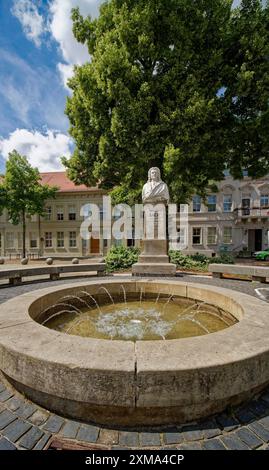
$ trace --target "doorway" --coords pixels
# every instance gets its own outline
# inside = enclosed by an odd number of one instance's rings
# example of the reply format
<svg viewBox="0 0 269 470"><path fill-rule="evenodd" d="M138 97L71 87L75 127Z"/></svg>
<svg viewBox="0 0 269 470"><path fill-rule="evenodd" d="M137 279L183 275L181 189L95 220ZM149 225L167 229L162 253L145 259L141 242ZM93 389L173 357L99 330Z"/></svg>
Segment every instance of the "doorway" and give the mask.
<svg viewBox="0 0 269 470"><path fill-rule="evenodd" d="M263 232L262 229L252 229L248 231L248 245L249 251L253 252L256 251L261 251L262 249L262 236Z"/></svg>
<svg viewBox="0 0 269 470"><path fill-rule="evenodd" d="M90 242L90 253L93 254L100 254L100 240L97 238L95 238L91 237Z"/></svg>

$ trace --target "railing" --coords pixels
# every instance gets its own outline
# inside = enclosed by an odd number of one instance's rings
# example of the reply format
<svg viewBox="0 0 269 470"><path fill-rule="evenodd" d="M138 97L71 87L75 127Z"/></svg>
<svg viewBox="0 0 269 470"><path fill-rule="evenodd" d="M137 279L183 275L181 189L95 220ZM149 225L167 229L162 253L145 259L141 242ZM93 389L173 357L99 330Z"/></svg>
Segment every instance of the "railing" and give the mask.
<svg viewBox="0 0 269 470"><path fill-rule="evenodd" d="M235 209L235 211L234 211L238 219L239 218L268 218L269 216L269 207L261 208L249 208L248 207L244 208Z"/></svg>

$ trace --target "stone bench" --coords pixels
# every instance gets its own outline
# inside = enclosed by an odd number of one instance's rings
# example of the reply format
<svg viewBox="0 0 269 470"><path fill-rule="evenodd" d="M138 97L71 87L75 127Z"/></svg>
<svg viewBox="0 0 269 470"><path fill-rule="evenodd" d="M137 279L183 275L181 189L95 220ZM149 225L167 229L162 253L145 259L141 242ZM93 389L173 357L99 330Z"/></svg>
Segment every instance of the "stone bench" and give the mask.
<svg viewBox="0 0 269 470"><path fill-rule="evenodd" d="M209 264L209 271L212 272L213 278L223 278L223 275L227 274L237 276L241 275L251 277L252 281L256 281L265 283L267 278L269 278L269 267L257 266L236 265L224 264Z"/></svg>
<svg viewBox="0 0 269 470"><path fill-rule="evenodd" d="M43 267L26 267L6 269L0 269L0 280L5 279L9 279L9 284L13 285L17 285L22 282L22 278L27 277L34 276L49 275L49 278L53 281L60 279L60 274L69 273L74 273L97 272L97 276L103 275L105 271L106 265L105 263L88 263L90 264L72 265L45 266Z"/></svg>

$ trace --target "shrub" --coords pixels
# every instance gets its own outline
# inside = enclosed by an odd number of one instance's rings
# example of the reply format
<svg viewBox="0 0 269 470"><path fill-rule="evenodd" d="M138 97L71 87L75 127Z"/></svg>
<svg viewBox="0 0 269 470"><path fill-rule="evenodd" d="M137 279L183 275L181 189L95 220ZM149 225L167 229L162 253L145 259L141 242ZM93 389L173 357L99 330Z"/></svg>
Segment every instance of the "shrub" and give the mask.
<svg viewBox="0 0 269 470"><path fill-rule="evenodd" d="M212 265L213 264L233 264L235 263L234 256L228 253L223 253L216 257L211 260Z"/></svg>
<svg viewBox="0 0 269 470"><path fill-rule="evenodd" d="M138 261L139 249L134 247L128 247L121 246L117 247L112 247L106 257L106 268L107 272L113 272L118 270L127 269L131 267L131 266Z"/></svg>
<svg viewBox="0 0 269 470"><path fill-rule="evenodd" d="M185 255L181 253L183 252L172 250L171 249L169 253L171 262L182 268L197 271L207 271L208 265L210 261L205 255L199 255L198 253L195 255Z"/></svg>
<svg viewBox="0 0 269 470"><path fill-rule="evenodd" d="M206 255L199 253L197 253L193 255L190 255L191 259L193 259L193 260L203 264L207 264L211 261L210 260Z"/></svg>

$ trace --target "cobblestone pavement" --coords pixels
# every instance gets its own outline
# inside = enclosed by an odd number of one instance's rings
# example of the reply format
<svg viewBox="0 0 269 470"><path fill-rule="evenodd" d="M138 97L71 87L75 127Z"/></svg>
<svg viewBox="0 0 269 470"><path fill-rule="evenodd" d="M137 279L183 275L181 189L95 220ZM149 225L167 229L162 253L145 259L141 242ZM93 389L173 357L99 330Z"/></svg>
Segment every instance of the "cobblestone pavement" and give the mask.
<svg viewBox="0 0 269 470"><path fill-rule="evenodd" d="M46 448L54 438L66 440L70 443L89 445L96 449L141 449L202 450L247 450L252 449L269 450L269 387L262 394L243 406L229 409L229 412L223 413L207 420L186 425L165 428L141 429L130 430L114 428L107 428L67 419L46 410L31 402L12 388L3 375L0 375L0 450L32 449L39 450ZM214 279L184 275L180 280L226 287L255 296L255 288L265 286L258 283ZM50 285L60 285L80 280L76 278L54 282L44 282L13 287L0 287L0 303L18 295Z"/></svg>

